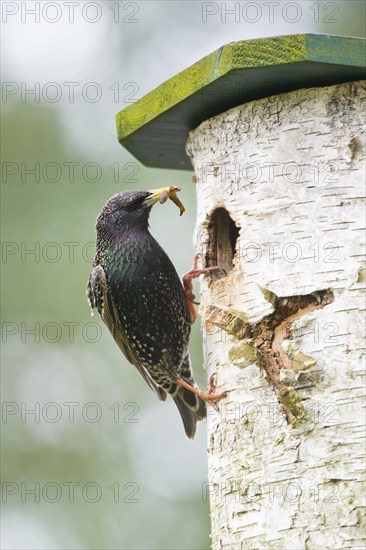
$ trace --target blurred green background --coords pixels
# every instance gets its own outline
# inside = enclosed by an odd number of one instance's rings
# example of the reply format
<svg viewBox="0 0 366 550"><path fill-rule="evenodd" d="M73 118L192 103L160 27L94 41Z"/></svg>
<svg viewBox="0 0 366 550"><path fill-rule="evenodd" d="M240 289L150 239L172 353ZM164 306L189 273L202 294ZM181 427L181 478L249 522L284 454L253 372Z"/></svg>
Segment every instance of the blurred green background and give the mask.
<svg viewBox="0 0 366 550"><path fill-rule="evenodd" d="M200 425L194 442L186 440L178 412L172 402L160 403L123 357L97 316L91 318L84 291L93 255L94 225L98 211L111 195L123 189L180 185L186 212L181 219L172 203L154 208L150 228L182 274L190 268L194 253L192 244L195 216L195 192L191 173L144 168L117 143L114 116L120 109L210 52L230 41L282 34L310 32L364 36L365 2L294 2L283 11L286 2L275 3L272 21L267 2L240 2L240 15L225 14L235 2L151 1L133 2L76 2L72 16L68 3L62 2L40 3L39 21L28 10L37 9L34 2L2 2L2 185L1 190L2 270L2 549L209 549L209 504L203 496L207 474L205 424ZM191 351L197 382L205 387L199 321L192 332ZM204 3L212 14L203 21Z"/></svg>

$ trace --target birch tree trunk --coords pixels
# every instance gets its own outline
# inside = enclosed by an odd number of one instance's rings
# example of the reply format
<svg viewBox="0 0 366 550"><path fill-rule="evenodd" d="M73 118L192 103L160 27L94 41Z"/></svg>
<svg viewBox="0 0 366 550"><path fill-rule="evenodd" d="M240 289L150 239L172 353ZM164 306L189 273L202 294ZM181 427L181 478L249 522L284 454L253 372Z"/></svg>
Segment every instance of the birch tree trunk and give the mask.
<svg viewBox="0 0 366 550"><path fill-rule="evenodd" d="M213 549L317 549L364 548L364 476L365 434L363 400L364 269L363 265L365 220L363 206L365 146L365 82L351 82L328 87L299 90L248 103L206 121L190 134L187 150L193 161L197 186L198 209L196 244L203 266L218 264L226 269L227 277L203 280L200 311L203 321L205 363L208 375L217 373L217 392L228 391L228 396L219 403L219 411L209 410L208 429L209 481L203 488L203 499L211 502Z"/></svg>

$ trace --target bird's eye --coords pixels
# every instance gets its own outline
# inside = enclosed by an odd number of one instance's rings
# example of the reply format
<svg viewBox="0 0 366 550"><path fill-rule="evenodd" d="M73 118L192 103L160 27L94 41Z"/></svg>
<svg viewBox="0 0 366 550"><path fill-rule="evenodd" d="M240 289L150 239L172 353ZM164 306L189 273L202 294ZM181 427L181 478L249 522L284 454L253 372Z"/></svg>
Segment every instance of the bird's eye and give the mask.
<svg viewBox="0 0 366 550"><path fill-rule="evenodd" d="M142 207L143 203L146 198L145 196L138 196L140 197L136 197L129 201L123 208L129 211L135 211Z"/></svg>

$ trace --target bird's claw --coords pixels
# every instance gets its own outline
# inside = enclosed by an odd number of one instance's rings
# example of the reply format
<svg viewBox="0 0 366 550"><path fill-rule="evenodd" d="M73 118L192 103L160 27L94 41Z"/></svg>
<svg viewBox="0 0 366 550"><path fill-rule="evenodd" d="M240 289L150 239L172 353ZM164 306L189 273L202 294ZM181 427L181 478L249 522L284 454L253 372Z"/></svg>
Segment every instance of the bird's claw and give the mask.
<svg viewBox="0 0 366 550"><path fill-rule="evenodd" d="M195 296L193 290L192 280L202 275L210 275L216 272L221 272L226 275L226 271L222 268L218 266L214 266L202 268L197 268L198 260L200 254L199 253L194 256L193 265L192 269L187 273L183 277L183 286L187 301L191 317L192 324L196 318L196 313L194 308L194 304L199 305L199 302L195 301Z"/></svg>
<svg viewBox="0 0 366 550"><path fill-rule="evenodd" d="M216 388L216 373L214 373L210 376L209 383L209 387L208 394L213 394Z"/></svg>
<svg viewBox="0 0 366 550"><path fill-rule="evenodd" d="M176 383L194 393L202 399L209 404L218 412L219 410L215 402L227 396L227 393L225 392L221 394L214 394L215 388L215 384L211 375L210 381L210 385L209 389L207 393L203 392L192 386L183 380L179 378L176 381Z"/></svg>
<svg viewBox="0 0 366 550"><path fill-rule="evenodd" d="M207 402L217 411L215 412L219 412L219 408L216 402L219 399L225 398L227 396L227 392L223 392L223 393L218 395L214 393L216 389L216 380L217 376L215 373L210 376L209 383L209 388L207 394L208 396L212 396L212 399L207 399Z"/></svg>

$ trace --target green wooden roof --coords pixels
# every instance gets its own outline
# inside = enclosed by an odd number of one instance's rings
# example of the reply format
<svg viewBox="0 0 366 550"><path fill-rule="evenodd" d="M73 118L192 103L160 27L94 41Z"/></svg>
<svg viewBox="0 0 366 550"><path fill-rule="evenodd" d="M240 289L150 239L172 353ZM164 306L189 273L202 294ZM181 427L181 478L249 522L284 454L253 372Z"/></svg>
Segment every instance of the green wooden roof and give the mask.
<svg viewBox="0 0 366 550"><path fill-rule="evenodd" d="M264 97L296 89L328 85L366 78L365 39L328 35L302 34L249 40L230 43L215 51L162 84L154 90L118 113L116 119L119 142L146 166L191 170L192 166L185 152L185 146L189 131L197 127L202 121L243 103Z"/></svg>

